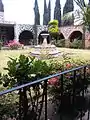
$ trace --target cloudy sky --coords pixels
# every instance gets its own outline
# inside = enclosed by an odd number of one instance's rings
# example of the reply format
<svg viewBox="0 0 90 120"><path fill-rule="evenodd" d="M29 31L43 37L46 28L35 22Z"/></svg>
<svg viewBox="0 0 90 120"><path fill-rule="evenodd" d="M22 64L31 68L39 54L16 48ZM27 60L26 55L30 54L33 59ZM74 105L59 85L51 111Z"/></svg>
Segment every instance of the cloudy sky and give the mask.
<svg viewBox="0 0 90 120"><path fill-rule="evenodd" d="M2 1L4 5L4 9L5 13L4 11L5 20L16 21L18 23L32 24L31 25L34 23L34 10L33 12L34 4L34 0L2 0ZM40 14L41 18L40 17L41 21L41 25L42 24L43 18L43 6L44 6L43 4L44 0L38 0ZM53 12L55 4L55 1L57 0L51 0L52 15L52 20L53 18ZM60 0L61 4L61 8L63 8L64 4L65 4L66 0ZM75 6L75 10L77 8L76 4ZM47 0L47 5L48 3L48 1L50 0ZM87 1L89 0L85 0Z"/></svg>

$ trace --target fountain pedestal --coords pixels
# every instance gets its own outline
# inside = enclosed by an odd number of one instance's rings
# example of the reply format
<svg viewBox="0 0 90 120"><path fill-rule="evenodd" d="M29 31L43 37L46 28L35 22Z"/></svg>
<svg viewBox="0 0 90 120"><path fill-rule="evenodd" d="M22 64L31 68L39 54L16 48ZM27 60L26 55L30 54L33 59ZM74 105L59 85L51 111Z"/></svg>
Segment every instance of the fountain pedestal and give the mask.
<svg viewBox="0 0 90 120"><path fill-rule="evenodd" d="M33 51L31 51L30 55L33 56L38 57L36 58L40 58L41 55L44 54L42 55L47 55L47 54L52 57L57 57L61 54L60 53L55 45L47 44L47 36L48 38L49 34L44 33L46 34L41 34L41 35L43 38L44 39L42 45L39 45L35 46Z"/></svg>

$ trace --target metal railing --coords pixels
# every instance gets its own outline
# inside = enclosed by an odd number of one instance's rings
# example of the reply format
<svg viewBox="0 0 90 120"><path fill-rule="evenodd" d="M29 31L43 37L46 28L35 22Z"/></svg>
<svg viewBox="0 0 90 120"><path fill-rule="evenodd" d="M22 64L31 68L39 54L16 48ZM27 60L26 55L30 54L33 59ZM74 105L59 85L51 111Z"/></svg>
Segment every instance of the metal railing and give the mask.
<svg viewBox="0 0 90 120"><path fill-rule="evenodd" d="M3 96L6 96L10 94L15 94L17 99L16 110L15 116L16 120L42 120L40 119L47 120L48 118L48 108L47 108L49 104L48 103L49 96L48 93L49 89L51 89L54 85L49 85L48 82L48 80L50 80L53 78L58 77L59 81L59 84L54 87L58 86L60 91L59 95L60 105L60 120L63 120L63 116L62 112L64 108L64 101L65 96L69 96L71 102L70 102L72 106L73 114L72 118L69 119L72 120L70 119L74 120L75 119L74 114L76 107L76 97L81 98L81 102L84 97L88 84L88 78L89 74L87 72L87 67L89 67L89 65L84 65L86 66L81 66L76 68L70 69L72 70L67 70L63 72L58 73L38 80L36 80L32 82L19 86L3 91L0 92L0 98L2 99ZM82 120L84 111L82 106L78 111L79 111L77 116L79 116L80 120ZM67 85L65 81L65 80L68 81L69 79L69 83ZM88 113L87 120L89 120L89 111ZM1 119L3 120L2 117ZM48 87L50 86L50 88ZM0 104L1 106L1 102ZM43 113L44 111L44 115Z"/></svg>

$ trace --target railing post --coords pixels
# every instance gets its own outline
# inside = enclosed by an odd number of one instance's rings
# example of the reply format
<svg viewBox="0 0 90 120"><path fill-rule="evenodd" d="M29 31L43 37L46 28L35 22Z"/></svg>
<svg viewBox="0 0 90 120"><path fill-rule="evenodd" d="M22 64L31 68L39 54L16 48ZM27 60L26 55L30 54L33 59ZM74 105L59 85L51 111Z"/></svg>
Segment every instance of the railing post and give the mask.
<svg viewBox="0 0 90 120"><path fill-rule="evenodd" d="M27 118L28 106L27 91L27 88L25 86L23 89L23 113L24 117L23 120L26 120Z"/></svg>
<svg viewBox="0 0 90 120"><path fill-rule="evenodd" d="M88 80L86 80L86 66L85 66L83 71L84 73L83 83L85 80L85 86L87 86L88 82L87 84ZM87 120L89 120L89 109L88 111L88 115ZM83 95L84 97L84 92ZM85 89L86 89L86 88L85 87Z"/></svg>
<svg viewBox="0 0 90 120"><path fill-rule="evenodd" d="M47 81L45 81L45 120L47 120Z"/></svg>
<svg viewBox="0 0 90 120"><path fill-rule="evenodd" d="M85 83L85 87L88 83L87 84L88 81L86 79L86 65L84 68L84 72L83 70L84 74L83 83Z"/></svg>
<svg viewBox="0 0 90 120"><path fill-rule="evenodd" d="M21 120L21 115L22 117L21 110L21 103L22 97L21 93L22 95L21 90L20 88L19 93L19 120Z"/></svg>
<svg viewBox="0 0 90 120"><path fill-rule="evenodd" d="M73 107L73 115L74 115L75 109L75 86L76 74L76 70L74 71L73 82L73 97L72 101ZM73 118L74 116L73 117L72 115L72 120L75 118Z"/></svg>
<svg viewBox="0 0 90 120"><path fill-rule="evenodd" d="M60 120L64 119L62 117L62 111L63 107L62 109L63 105L62 107L63 97L63 75L62 73L60 80L61 78L61 109Z"/></svg>
<svg viewBox="0 0 90 120"><path fill-rule="evenodd" d="M84 67L83 74L84 75L82 81L82 97L84 101L84 92L85 88L84 88L86 84L86 79L85 81L86 77L86 67ZM82 120L83 114L83 106L81 106L81 113L80 120Z"/></svg>

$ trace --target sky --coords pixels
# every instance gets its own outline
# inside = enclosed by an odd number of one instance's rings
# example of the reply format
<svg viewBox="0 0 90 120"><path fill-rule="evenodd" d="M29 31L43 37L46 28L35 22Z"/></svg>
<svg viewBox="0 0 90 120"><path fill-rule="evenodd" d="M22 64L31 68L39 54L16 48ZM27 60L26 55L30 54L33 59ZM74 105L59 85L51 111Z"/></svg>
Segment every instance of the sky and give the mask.
<svg viewBox="0 0 90 120"><path fill-rule="evenodd" d="M34 23L34 10L33 12L34 4L34 0L2 0L2 1L4 5L4 16L5 20L10 21L15 21L16 23L23 24L29 24L33 25ZM44 4L44 0L38 0L39 9L40 15L40 21L42 25L43 22L43 12ZM52 10L51 15L51 19L53 19L53 14L55 5L55 1L57 0L51 0L51 12ZM67 0L60 0L61 5L61 9L62 9L66 1ZM75 5L75 9L76 9L78 8L76 4ZM45 0L47 1L47 5L49 0ZM87 3L88 0L86 0Z"/></svg>

